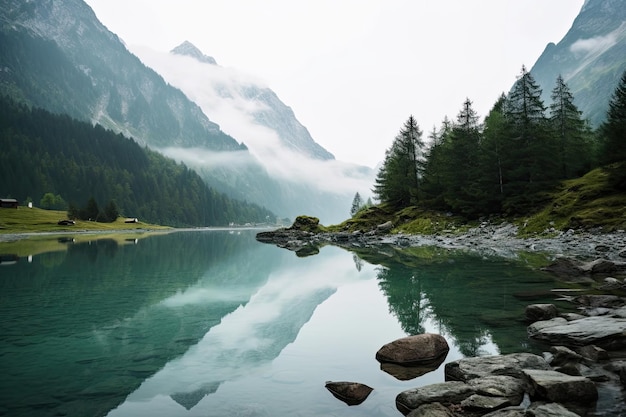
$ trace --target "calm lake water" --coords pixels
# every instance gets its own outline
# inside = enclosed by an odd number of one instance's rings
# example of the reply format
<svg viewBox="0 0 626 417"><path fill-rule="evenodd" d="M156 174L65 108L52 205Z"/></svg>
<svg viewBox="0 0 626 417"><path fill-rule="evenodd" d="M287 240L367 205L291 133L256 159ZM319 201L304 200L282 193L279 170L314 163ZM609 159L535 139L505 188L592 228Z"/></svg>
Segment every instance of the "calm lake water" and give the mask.
<svg viewBox="0 0 626 417"><path fill-rule="evenodd" d="M178 232L130 239L50 238L53 250L19 258L15 263L5 255L0 266L0 416L272 416L401 416L395 407L395 396L403 390L444 381L443 366L422 376L402 381L381 370L374 353L384 344L413 333L434 332L444 335L451 347L446 362L467 356L539 350L527 340L525 325L520 320L527 303L553 301L549 291L555 284L551 278L526 266L524 260L488 259L429 247L400 252L391 248L354 253L335 247L323 247L318 255L300 258L292 252L255 241L256 231L208 231ZM349 406L333 397L323 386L327 380L362 382L375 389L361 406Z"/></svg>

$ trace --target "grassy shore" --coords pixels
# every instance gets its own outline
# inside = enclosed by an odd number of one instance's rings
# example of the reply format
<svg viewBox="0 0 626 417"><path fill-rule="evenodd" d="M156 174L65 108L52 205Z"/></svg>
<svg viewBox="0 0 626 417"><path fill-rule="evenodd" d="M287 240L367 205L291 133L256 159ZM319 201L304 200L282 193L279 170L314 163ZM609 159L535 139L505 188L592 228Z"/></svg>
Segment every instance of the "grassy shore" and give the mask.
<svg viewBox="0 0 626 417"><path fill-rule="evenodd" d="M104 239L113 240L121 245L135 243L137 239L159 232L167 232L175 229L169 227L144 223L125 223L125 218L119 218L113 223L101 223L89 221L78 221L73 225L58 225L59 220L68 219L65 211L46 210L35 208L20 207L16 209L0 208L0 254L10 254L22 257L43 253L67 250L67 241L77 243Z"/></svg>
<svg viewBox="0 0 626 417"><path fill-rule="evenodd" d="M101 223L97 222L76 220L75 225L58 225L59 220L67 219L67 214L65 211L47 210L36 208L18 207L17 209L11 208L0 208L0 234L49 233L60 232L58 233L85 231L104 232L108 231L133 230L151 229L152 230L166 230L170 227L141 223L125 223L125 218L120 217L115 222L109 223Z"/></svg>

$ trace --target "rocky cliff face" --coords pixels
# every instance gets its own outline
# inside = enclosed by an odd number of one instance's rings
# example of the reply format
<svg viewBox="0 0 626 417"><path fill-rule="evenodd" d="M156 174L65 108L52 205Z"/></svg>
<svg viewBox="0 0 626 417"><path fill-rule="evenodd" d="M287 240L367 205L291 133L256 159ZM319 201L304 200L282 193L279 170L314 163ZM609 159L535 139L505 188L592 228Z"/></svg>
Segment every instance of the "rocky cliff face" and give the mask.
<svg viewBox="0 0 626 417"><path fill-rule="evenodd" d="M583 113L583 117L588 118L593 126L597 126L604 121L610 98L626 68L626 0L587 0L565 37L557 44L550 43L530 71L543 89L543 98L546 103L551 103L550 94L555 85L557 76L561 74L574 95L576 104Z"/></svg>

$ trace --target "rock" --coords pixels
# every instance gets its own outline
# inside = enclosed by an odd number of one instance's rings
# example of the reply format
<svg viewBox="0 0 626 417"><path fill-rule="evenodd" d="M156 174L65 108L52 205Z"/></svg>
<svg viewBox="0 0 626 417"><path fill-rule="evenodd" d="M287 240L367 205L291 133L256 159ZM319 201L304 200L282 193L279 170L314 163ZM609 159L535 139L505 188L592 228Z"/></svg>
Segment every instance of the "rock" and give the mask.
<svg viewBox="0 0 626 417"><path fill-rule="evenodd" d="M436 361L447 355L449 348L447 341L441 335L426 333L398 339L381 347L376 354L376 359L382 363L390 363L409 366L413 366L425 363Z"/></svg>
<svg viewBox="0 0 626 417"><path fill-rule="evenodd" d="M525 312L525 319L529 322L533 322L543 320L548 320L558 316L559 312L556 306L552 304L531 304L526 307Z"/></svg>
<svg viewBox="0 0 626 417"><path fill-rule="evenodd" d="M502 408L520 404L523 399L526 386L526 380L515 378L510 376L492 375L474 379L468 382L468 385L476 392L461 402L461 406L465 409L476 411L480 411L481 414Z"/></svg>
<svg viewBox="0 0 626 417"><path fill-rule="evenodd" d="M527 415L525 409L518 407L510 407L496 411L483 415L483 417L526 417Z"/></svg>
<svg viewBox="0 0 626 417"><path fill-rule="evenodd" d="M531 369L546 370L550 369L548 363L540 356L528 353L515 353L507 355L464 358L456 361L450 362L445 365L445 377L446 381L461 381L465 382L477 378L492 375L500 375L511 376L517 378L522 378L524 374L521 369Z"/></svg>
<svg viewBox="0 0 626 417"><path fill-rule="evenodd" d="M573 376L550 370L537 370L525 369L524 372L529 378L531 385L531 399L541 399L561 403L576 403L586 405L596 401L598 397L598 393L595 385L592 381L585 377Z"/></svg>
<svg viewBox="0 0 626 417"><path fill-rule="evenodd" d="M377 231L382 232L386 232L390 231L393 227L393 225L391 221L388 221L384 223L377 226Z"/></svg>
<svg viewBox="0 0 626 417"><path fill-rule="evenodd" d="M594 274L605 273L609 273L617 271L617 268L615 263L611 261L604 259L598 259L591 262L584 264L580 267L583 272Z"/></svg>
<svg viewBox="0 0 626 417"><path fill-rule="evenodd" d="M461 406L463 409L475 411L482 413L503 408L512 405L508 399L503 397L493 397L476 394L473 394L461 402Z"/></svg>
<svg viewBox="0 0 626 417"><path fill-rule="evenodd" d="M570 259L564 258L557 258L553 263L541 269L561 277L567 277L580 275L584 273L579 265Z"/></svg>
<svg viewBox="0 0 626 417"><path fill-rule="evenodd" d="M477 394L492 397L499 397L507 399L510 404L507 405L517 405L522 402L525 390L525 381L511 376L499 375L489 375L484 377L474 379L469 381L468 385L474 389Z"/></svg>
<svg viewBox="0 0 626 417"><path fill-rule="evenodd" d="M626 346L626 319L603 316L596 316L570 321L554 319L547 321L542 321L531 324L528 328L528 334L532 338L546 342L552 345L581 346L593 344L608 350L616 350Z"/></svg>
<svg viewBox="0 0 626 417"><path fill-rule="evenodd" d="M610 250L609 246L601 244L600 245L596 245L595 250L595 251L600 252L608 252Z"/></svg>
<svg viewBox="0 0 626 417"><path fill-rule="evenodd" d="M580 415L575 413L571 411L559 404L554 403L534 404L529 407L527 415L535 417L580 417Z"/></svg>
<svg viewBox="0 0 626 417"><path fill-rule="evenodd" d="M604 278L603 283L600 289L607 290L611 290L618 289L622 287L623 283L617 279L613 277L608 277Z"/></svg>
<svg viewBox="0 0 626 417"><path fill-rule="evenodd" d="M570 362L577 363L582 361L583 357L569 348L562 346L553 346L549 351L553 354L553 358L549 365L553 366L561 366L565 364Z"/></svg>
<svg viewBox="0 0 626 417"><path fill-rule="evenodd" d="M346 381L337 382L327 381L325 386L336 398L351 406L354 405L358 405L365 401L365 400L374 389L362 383L352 382L344 382Z"/></svg>
<svg viewBox="0 0 626 417"><path fill-rule="evenodd" d="M306 245L302 245L301 247L294 249L297 256L301 258L302 258L319 254L320 250L318 246L310 244Z"/></svg>
<svg viewBox="0 0 626 417"><path fill-rule="evenodd" d="M405 415L425 404L434 403L438 402L444 405L458 404L465 399L474 393L473 389L466 383L458 381L442 383L429 385L404 391L397 395L396 400L396 406L399 411Z"/></svg>
<svg viewBox="0 0 626 417"><path fill-rule="evenodd" d="M586 295L581 295L575 298L575 302L587 307L595 307L611 308L611 309L619 307L624 306L624 299L620 297L613 295L600 295L584 294Z"/></svg>
<svg viewBox="0 0 626 417"><path fill-rule="evenodd" d="M571 321L579 319L586 317L584 315L576 313L565 313L560 315L560 317L561 317L568 321Z"/></svg>
<svg viewBox="0 0 626 417"><path fill-rule="evenodd" d="M315 217L305 216L298 216L290 228L292 230L306 231L311 232L315 232L319 231L319 219Z"/></svg>
<svg viewBox="0 0 626 417"><path fill-rule="evenodd" d="M577 349L578 353L582 356L587 359L595 362L608 360L609 356L607 351L601 348L594 345L588 345Z"/></svg>
<svg viewBox="0 0 626 417"><path fill-rule="evenodd" d="M614 317L622 318L626 318L626 307L622 307L612 310L612 314L610 314Z"/></svg>
<svg viewBox="0 0 626 417"><path fill-rule="evenodd" d="M622 250L618 253L618 255L619 257L626 258L626 248Z"/></svg>
<svg viewBox="0 0 626 417"><path fill-rule="evenodd" d="M455 417L455 414L448 408L444 406L440 403L431 403L429 404L425 404L410 412L406 417Z"/></svg>

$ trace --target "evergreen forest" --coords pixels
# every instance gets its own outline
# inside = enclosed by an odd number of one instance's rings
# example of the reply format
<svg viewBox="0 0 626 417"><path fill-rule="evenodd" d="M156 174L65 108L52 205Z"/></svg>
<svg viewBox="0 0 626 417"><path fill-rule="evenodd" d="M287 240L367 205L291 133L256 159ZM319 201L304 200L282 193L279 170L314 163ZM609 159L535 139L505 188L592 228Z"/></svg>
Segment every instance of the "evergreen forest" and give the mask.
<svg viewBox="0 0 626 417"><path fill-rule="evenodd" d="M541 98L542 92L531 74L524 66L510 93L501 95L481 124L469 98L464 102L455 121L444 119L440 129L434 128L424 141L423 133L414 117L409 117L386 152L384 161L377 175L373 191L379 201L397 209L417 205L431 209L450 212L472 219L490 215L518 216L528 214L542 207L561 180L579 177L600 165L609 172L613 189L617 192L626 192L626 71L609 102L609 109L605 122L595 131L583 118L567 85L560 75L556 80L548 107Z"/></svg>
<svg viewBox="0 0 626 417"><path fill-rule="evenodd" d="M148 222L174 226L223 226L232 223L258 223L276 220L273 213L254 204L234 200L208 187L193 170L145 147L141 147L133 140L107 130L100 126L78 121L66 115L57 115L38 108L30 108L7 97L0 97L0 194L4 198L16 198L21 204L31 201L49 208L69 208L69 214L94 213L89 217L101 215L108 222L112 214L135 218Z"/></svg>

